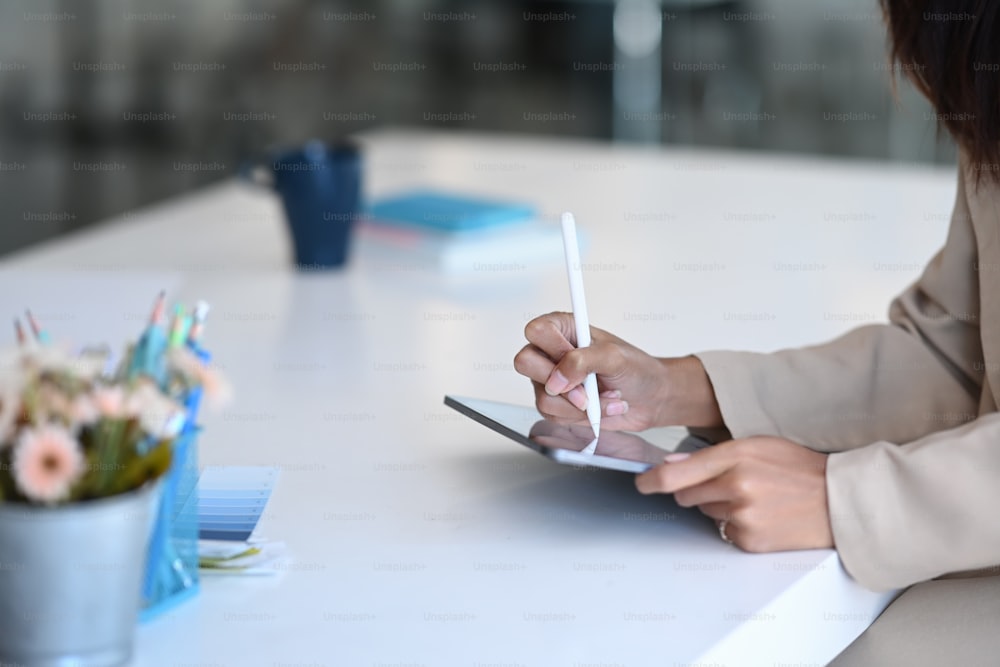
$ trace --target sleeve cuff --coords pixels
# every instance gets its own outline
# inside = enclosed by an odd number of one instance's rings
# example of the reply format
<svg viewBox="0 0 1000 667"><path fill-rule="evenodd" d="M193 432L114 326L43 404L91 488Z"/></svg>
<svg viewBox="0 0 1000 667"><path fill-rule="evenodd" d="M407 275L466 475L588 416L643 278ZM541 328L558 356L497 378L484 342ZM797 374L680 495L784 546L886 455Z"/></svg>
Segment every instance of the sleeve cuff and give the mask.
<svg viewBox="0 0 1000 667"><path fill-rule="evenodd" d="M885 513L887 508L871 501L870 494L881 486L871 473L892 465L891 456L882 448L889 443L875 443L870 446L828 455L826 474L828 511L835 546L844 568L856 580L869 590L884 591L905 586L909 582L895 581L889 563L878 559L877 554L885 554L893 545L881 543L888 537L884 521L879 521L879 513Z"/></svg>
<svg viewBox="0 0 1000 667"><path fill-rule="evenodd" d="M764 435L780 435L777 425L757 398L758 394L754 376L755 362L763 355L747 352L717 351L695 353L702 364L712 384L724 423L734 438L740 438Z"/></svg>

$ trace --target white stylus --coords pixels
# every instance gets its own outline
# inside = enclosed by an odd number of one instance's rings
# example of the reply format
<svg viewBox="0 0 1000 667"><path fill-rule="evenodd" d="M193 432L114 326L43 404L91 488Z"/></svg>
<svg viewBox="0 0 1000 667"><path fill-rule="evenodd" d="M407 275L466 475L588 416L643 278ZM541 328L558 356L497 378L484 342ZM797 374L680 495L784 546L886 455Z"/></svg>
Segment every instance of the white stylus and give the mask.
<svg viewBox="0 0 1000 667"><path fill-rule="evenodd" d="M566 211L561 217L562 231L578 348L588 347L591 343L589 320L586 306L579 249L574 216ZM587 415L596 439L599 435L601 416L601 411L596 374L590 372L583 383L587 398ZM596 444L596 440L587 448L593 451L592 446Z"/></svg>

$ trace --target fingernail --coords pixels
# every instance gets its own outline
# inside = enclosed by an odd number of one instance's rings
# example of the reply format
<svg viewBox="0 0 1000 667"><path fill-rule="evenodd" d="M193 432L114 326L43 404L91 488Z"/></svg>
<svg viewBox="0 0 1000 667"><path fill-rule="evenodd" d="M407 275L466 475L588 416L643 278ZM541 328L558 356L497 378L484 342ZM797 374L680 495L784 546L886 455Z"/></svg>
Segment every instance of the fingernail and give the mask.
<svg viewBox="0 0 1000 667"><path fill-rule="evenodd" d="M551 396L555 396L561 394L569 384L569 381L563 376L559 370L555 370L550 376L545 386L545 392Z"/></svg>
<svg viewBox="0 0 1000 667"><path fill-rule="evenodd" d="M689 458L691 454L686 452L678 452L669 454L664 457L664 462L668 463L672 463L679 462L685 460Z"/></svg>
<svg viewBox="0 0 1000 667"><path fill-rule="evenodd" d="M581 410L586 410L588 400L585 391L582 386L575 387L566 395L569 401L576 407Z"/></svg>
<svg viewBox="0 0 1000 667"><path fill-rule="evenodd" d="M626 414L628 410L628 403L624 401L614 401L607 404L606 409L606 414L609 416L617 416Z"/></svg>
<svg viewBox="0 0 1000 667"><path fill-rule="evenodd" d="M620 399L622 395L620 390L607 390L599 395L603 398L614 399Z"/></svg>

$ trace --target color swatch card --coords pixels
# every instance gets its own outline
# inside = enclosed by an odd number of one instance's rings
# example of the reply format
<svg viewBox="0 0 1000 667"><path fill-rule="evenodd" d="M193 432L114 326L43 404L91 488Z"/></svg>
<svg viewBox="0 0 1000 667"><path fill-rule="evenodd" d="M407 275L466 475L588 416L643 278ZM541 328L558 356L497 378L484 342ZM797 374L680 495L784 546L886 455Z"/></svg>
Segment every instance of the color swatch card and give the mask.
<svg viewBox="0 0 1000 667"><path fill-rule="evenodd" d="M199 515L199 539L246 542L255 529L266 506L278 476L279 469L275 467L257 466L209 466L204 469L200 477L198 489Z"/></svg>

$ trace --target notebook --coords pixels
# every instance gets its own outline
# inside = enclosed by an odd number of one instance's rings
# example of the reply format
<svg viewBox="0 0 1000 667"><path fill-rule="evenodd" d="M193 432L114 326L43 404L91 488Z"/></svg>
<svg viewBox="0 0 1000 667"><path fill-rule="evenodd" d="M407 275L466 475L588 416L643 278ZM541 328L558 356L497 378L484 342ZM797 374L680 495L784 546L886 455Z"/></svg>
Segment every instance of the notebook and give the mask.
<svg viewBox="0 0 1000 667"><path fill-rule="evenodd" d="M534 207L528 204L477 198L431 191L418 191L381 200L372 205L366 220L357 230L357 255L375 266L398 267L455 273L503 276L524 271L538 263L562 261L561 231L557 223L537 219Z"/></svg>
<svg viewBox="0 0 1000 667"><path fill-rule="evenodd" d="M393 196L376 202L369 209L368 219L374 223L449 233L476 231L495 228L532 220L536 214L534 207L529 204L474 197L427 190L421 190Z"/></svg>

